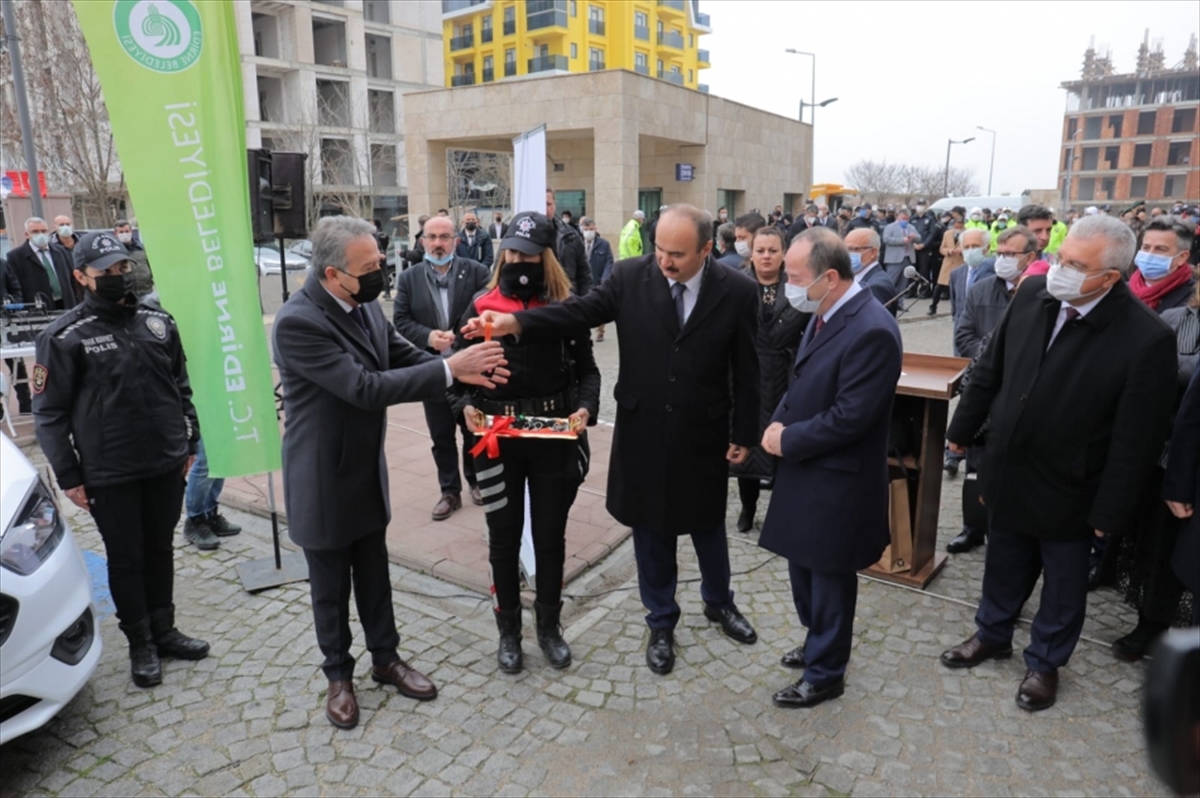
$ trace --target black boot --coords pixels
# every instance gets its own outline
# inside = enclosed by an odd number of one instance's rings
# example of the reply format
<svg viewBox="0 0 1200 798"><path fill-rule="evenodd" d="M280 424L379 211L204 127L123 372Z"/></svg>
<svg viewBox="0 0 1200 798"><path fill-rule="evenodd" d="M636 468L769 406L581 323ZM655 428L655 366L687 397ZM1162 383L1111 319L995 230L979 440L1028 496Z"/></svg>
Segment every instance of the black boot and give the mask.
<svg viewBox="0 0 1200 798"><path fill-rule="evenodd" d="M502 610L496 609L494 612L500 636L497 659L500 670L505 673L519 673L523 667L523 656L521 648L521 633L522 627L521 610Z"/></svg>
<svg viewBox="0 0 1200 798"><path fill-rule="evenodd" d="M562 603L555 605L547 605L535 602L538 644L552 667L556 669L562 669L570 665L572 660L569 646L563 638L560 622Z"/></svg>
<svg viewBox="0 0 1200 798"><path fill-rule="evenodd" d="M207 517L208 526L217 537L223 537L237 535L242 531L242 527L228 521L219 511L219 509L214 509Z"/></svg>
<svg viewBox="0 0 1200 798"><path fill-rule="evenodd" d="M737 531L743 533L747 533L751 531L754 524L755 508L752 504L751 506L744 506L737 521Z"/></svg>
<svg viewBox="0 0 1200 798"><path fill-rule="evenodd" d="M1128 662L1138 661L1145 657L1154 641L1170 627L1168 625L1149 622L1140 616L1137 625L1132 632L1114 641L1112 645L1113 654L1117 659Z"/></svg>
<svg viewBox="0 0 1200 798"><path fill-rule="evenodd" d="M151 625L153 641L160 657L171 657L187 660L201 660L209 654L209 644L204 641L188 637L177 630L174 624L174 605L170 605L151 611L149 620Z"/></svg>
<svg viewBox="0 0 1200 798"><path fill-rule="evenodd" d="M132 624L119 624L119 628L127 637L130 649L131 673L135 685L144 688L162 684L162 670L157 651L152 636L150 618L143 618Z"/></svg>

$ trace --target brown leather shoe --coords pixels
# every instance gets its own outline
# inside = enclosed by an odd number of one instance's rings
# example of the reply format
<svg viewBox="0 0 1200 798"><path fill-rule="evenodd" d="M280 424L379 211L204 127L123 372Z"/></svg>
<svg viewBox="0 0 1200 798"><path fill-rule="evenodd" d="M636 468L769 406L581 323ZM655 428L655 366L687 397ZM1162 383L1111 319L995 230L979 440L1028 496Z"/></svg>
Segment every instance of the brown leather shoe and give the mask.
<svg viewBox="0 0 1200 798"><path fill-rule="evenodd" d="M399 659L382 667L377 666L372 668L371 675L374 681L381 684L389 684L395 686L401 694L407 697L423 701L431 700L437 697L437 688L425 675L411 668L403 660Z"/></svg>
<svg viewBox="0 0 1200 798"><path fill-rule="evenodd" d="M480 488L476 485L471 485L469 491L473 504L477 506L482 506L484 503Z"/></svg>
<svg viewBox="0 0 1200 798"><path fill-rule="evenodd" d="M940 658L942 665L949 668L969 668L974 667L989 659L1008 659L1013 655L1013 649L1011 644L1000 646L990 646L984 643L977 634L962 643L943 652Z"/></svg>
<svg viewBox="0 0 1200 798"><path fill-rule="evenodd" d="M359 710L352 681L329 681L326 708L326 717L335 726L342 729L352 729L358 724L359 716Z"/></svg>
<svg viewBox="0 0 1200 798"><path fill-rule="evenodd" d="M1019 688L1016 698L1016 703L1021 709L1031 712L1042 711L1055 705L1058 686L1058 670L1043 672L1028 670Z"/></svg>
<svg viewBox="0 0 1200 798"><path fill-rule="evenodd" d="M444 494L431 512L433 521L440 521L449 518L452 513L462 508L461 496L457 494Z"/></svg>

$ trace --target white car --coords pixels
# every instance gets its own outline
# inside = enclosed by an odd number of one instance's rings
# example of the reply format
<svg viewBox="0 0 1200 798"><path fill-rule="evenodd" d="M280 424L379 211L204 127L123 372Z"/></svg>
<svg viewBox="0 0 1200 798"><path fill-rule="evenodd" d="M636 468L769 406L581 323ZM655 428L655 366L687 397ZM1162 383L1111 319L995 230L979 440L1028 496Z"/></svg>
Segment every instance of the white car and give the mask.
<svg viewBox="0 0 1200 798"><path fill-rule="evenodd" d="M0 745L43 726L83 688L97 667L102 648L90 577L81 554L49 488L26 457L7 436L0 436L0 589Z"/></svg>
<svg viewBox="0 0 1200 798"><path fill-rule="evenodd" d="M254 250L256 266L260 275L279 274L280 270L280 261L278 247L256 246ZM289 272L308 269L309 260L301 255L285 250L286 262L286 267Z"/></svg>

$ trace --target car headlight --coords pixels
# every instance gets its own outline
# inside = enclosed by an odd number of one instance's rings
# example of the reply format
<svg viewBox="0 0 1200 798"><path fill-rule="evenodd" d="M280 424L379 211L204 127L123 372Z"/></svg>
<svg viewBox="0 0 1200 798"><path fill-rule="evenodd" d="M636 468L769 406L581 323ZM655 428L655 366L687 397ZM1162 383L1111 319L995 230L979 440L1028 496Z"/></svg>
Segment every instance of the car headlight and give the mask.
<svg viewBox="0 0 1200 798"><path fill-rule="evenodd" d="M39 480L24 507L0 539L0 564L21 575L29 575L35 572L55 549L63 537L65 528L49 491Z"/></svg>

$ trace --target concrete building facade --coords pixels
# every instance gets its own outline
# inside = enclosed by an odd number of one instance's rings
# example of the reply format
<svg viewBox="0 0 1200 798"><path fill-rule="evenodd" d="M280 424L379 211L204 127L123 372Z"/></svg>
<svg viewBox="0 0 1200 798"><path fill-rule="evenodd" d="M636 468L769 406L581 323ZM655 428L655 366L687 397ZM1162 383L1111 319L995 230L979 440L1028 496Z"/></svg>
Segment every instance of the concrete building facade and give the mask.
<svg viewBox="0 0 1200 798"><path fill-rule="evenodd" d="M661 205L684 201L713 212L725 205L732 216L755 207L768 212L779 203L792 210L804 199L811 185L811 125L628 71L609 71L545 77L410 94L405 97L405 133L409 202L413 214L448 206L447 151L459 149L512 153L512 137L543 124L547 125L547 182L559 192L559 206L594 217L603 234L614 236L636 208L650 213Z"/></svg>
<svg viewBox="0 0 1200 798"><path fill-rule="evenodd" d="M441 5L435 0L253 0L234 3L242 62L248 147L306 152L315 212L353 208L356 213L384 218L407 213L407 183L403 134L404 94L442 85Z"/></svg>
<svg viewBox="0 0 1200 798"><path fill-rule="evenodd" d="M539 73L560 74L625 69L705 92L699 71L709 66L710 54L700 46L700 37L712 31L709 16L700 12L698 0L442 0L446 87L467 86Z"/></svg>
<svg viewBox="0 0 1200 798"><path fill-rule="evenodd" d="M1200 72L1194 35L1180 63L1168 68L1161 48L1151 51L1147 37L1139 51L1135 72L1115 75L1110 56L1099 56L1092 47L1086 51L1081 79L1062 84L1069 94L1063 125L1063 143L1059 167L1059 189L1063 207L1080 207L1103 202L1125 207L1139 201L1168 204L1178 201L1193 203L1200 201L1200 139L1197 134L1200 111Z"/></svg>

